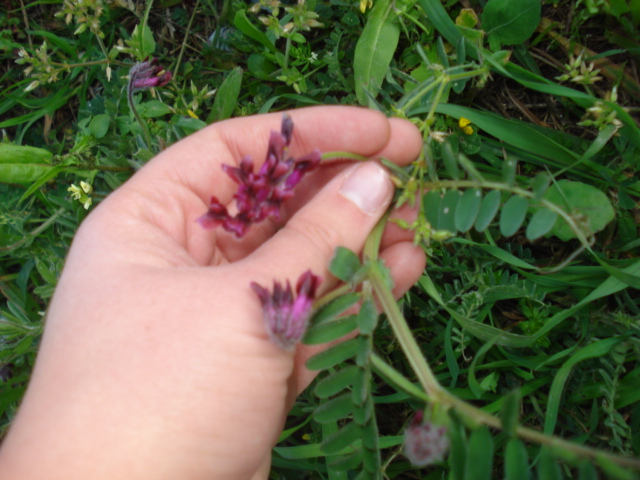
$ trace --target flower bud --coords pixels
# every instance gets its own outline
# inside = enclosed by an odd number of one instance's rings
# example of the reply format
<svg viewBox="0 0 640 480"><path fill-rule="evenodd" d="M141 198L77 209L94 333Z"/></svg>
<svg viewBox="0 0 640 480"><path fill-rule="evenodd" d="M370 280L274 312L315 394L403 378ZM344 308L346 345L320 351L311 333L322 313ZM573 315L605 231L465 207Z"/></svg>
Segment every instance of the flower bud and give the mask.
<svg viewBox="0 0 640 480"><path fill-rule="evenodd" d="M437 426L428 421L424 421L423 416L423 412L419 411L414 416L405 432L404 445L404 451L405 455L413 465L421 467L427 466L441 461L445 456L449 447L449 440L446 434L446 427L441 426Z"/></svg>

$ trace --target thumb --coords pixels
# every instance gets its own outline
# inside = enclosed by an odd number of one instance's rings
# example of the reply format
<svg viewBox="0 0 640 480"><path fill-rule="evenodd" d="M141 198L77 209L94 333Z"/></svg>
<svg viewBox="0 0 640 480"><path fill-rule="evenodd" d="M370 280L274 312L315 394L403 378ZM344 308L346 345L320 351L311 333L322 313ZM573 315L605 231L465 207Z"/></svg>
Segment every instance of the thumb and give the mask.
<svg viewBox="0 0 640 480"><path fill-rule="evenodd" d="M330 182L290 219L284 228L280 231L252 255L253 266L258 266L266 281L274 280L274 273L279 281L288 279L295 282L302 273L309 269L315 274L327 278L328 266L336 248L342 246L359 253L368 235L389 206L393 195L393 185L386 170L376 162L368 161L357 165L341 173ZM323 281L323 287L328 287Z"/></svg>

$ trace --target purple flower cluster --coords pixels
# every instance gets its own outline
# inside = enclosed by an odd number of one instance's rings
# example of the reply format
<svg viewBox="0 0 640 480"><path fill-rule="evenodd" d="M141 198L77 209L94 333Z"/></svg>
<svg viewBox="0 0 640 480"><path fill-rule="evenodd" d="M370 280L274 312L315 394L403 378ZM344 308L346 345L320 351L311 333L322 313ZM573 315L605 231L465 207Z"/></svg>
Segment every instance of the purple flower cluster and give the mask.
<svg viewBox="0 0 640 480"><path fill-rule="evenodd" d="M258 296L262 305L264 318L267 330L272 341L281 348L287 350L292 350L300 340L306 331L317 287L321 282L321 277L315 275L308 269L298 280L296 286L296 295L295 300L289 280L284 287L280 282L274 281L273 294L253 281L250 286Z"/></svg>
<svg viewBox="0 0 640 480"><path fill-rule="evenodd" d="M223 164L222 169L240 186L233 197L238 211L233 217L216 197L212 195L208 212L197 220L203 228L211 229L221 225L226 231L234 233L237 238L243 237L247 232L251 224L260 222L268 218L279 220L281 204L293 196L293 188L299 184L305 174L312 170L320 163L321 153L317 150L296 160L286 154L293 135L293 123L290 117L285 114L282 121L281 132L271 132L266 160L258 172L254 173L254 165L251 157L243 157L238 168Z"/></svg>
<svg viewBox="0 0 640 480"><path fill-rule="evenodd" d="M129 74L129 88L132 92L155 87L164 87L172 78L172 73L159 66L157 58L150 59L149 61L147 57L143 62L138 63L131 68Z"/></svg>
<svg viewBox="0 0 640 480"><path fill-rule="evenodd" d="M421 467L427 466L441 461L447 453L449 446L449 440L446 434L446 427L433 425L430 421L424 421L422 411L418 411L414 416L405 432L404 443L404 452L406 457L410 460L413 465Z"/></svg>

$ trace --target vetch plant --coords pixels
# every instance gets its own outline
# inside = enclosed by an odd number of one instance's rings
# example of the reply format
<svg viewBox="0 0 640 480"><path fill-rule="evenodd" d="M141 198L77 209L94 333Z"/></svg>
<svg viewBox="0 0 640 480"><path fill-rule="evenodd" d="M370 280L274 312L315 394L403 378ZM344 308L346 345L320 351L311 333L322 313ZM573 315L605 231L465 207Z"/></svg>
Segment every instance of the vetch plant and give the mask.
<svg viewBox="0 0 640 480"><path fill-rule="evenodd" d="M611 450L637 459L640 453L640 419L638 415L640 246L638 223L640 129L634 120L640 91L633 67L640 17L632 2L511 0L451 2L425 0L283 3L264 0L251 9L251 3L218 2L108 2L91 0L79 2L15 2L1 13L4 66L0 156L0 292L0 429L6 429L24 389L41 330L41 314L53 292L69 244L89 200L98 203L162 148L216 120L317 104L360 104L412 121L423 133L423 152L407 169L387 164L398 190L395 205L409 204L419 209L416 220L389 219L410 230L429 258L427 271L394 311L389 298L380 317L374 308L389 282L373 246L360 258L339 251L331 268L346 284L315 300L304 342L316 345L359 333L309 363L325 372L293 408L282 442L274 451L273 476L293 478L303 469L312 478L394 478L417 477L486 480L503 476L507 479L631 478L636 465L606 456ZM448 430L449 457L417 473L403 455L404 427L418 408ZM160 91L161 101L141 89L133 96L144 123L140 131L122 94L130 64L117 61L125 53L136 60L173 57L171 72L178 80ZM317 169L332 159L360 160L344 152L322 154ZM562 442L566 437L593 448L578 454ZM224 198L229 218L239 214L234 199ZM85 193L81 180L90 183L96 193ZM272 296L273 283L261 285ZM379 270L382 288L372 278ZM291 278L292 302L298 298Z"/></svg>
<svg viewBox="0 0 640 480"><path fill-rule="evenodd" d="M569 442L553 435L553 422L542 432L519 425L520 393L516 390L505 397L500 416L495 416L457 397L442 386L391 292L391 276L377 256L382 235L388 220L388 214L378 224L367 240L361 259L353 252L340 247L330 265L330 272L345 283L323 297L314 299L321 279L308 270L297 281L295 295L290 283L274 282L272 291L254 282L250 285L261 301L266 331L273 343L285 350L293 350L300 340L309 346L344 340L308 360L307 369L332 371L317 384L315 394L326 401L314 413L314 419L321 424L340 422L340 427L322 443L321 448L335 469L358 470L363 478L380 479L382 470L378 429L372 393L373 372L404 393L408 398L428 405L431 415L438 420L426 421L422 410L413 417L402 438L404 455L418 468L441 463L451 447L453 466L467 448L484 459L477 467L484 477L491 475L494 449L490 428L501 430L510 437L507 459L509 469L516 468L522 460L523 441L539 444L550 463L557 454L574 462L595 461L606 470L608 465L640 469L640 462ZM486 230L500 210L500 230L504 236L513 235L529 217L526 237L535 239L550 232L577 238L585 249L591 249L593 232L603 227L585 220L584 213L572 207L570 195L553 204L549 178L538 176L529 189L518 187L515 181L516 162L506 162L502 179L489 180L470 166L466 157L454 151L448 138L439 146L453 180L414 178L398 167L394 171L396 185L401 190L416 182L421 188L412 187L412 192L422 192L421 214L414 226L417 240L427 243L442 241L474 228L479 232ZM286 154L294 133L291 117L284 115L280 132L271 132L266 160L258 172L253 173L253 160L244 157L239 168L224 165L224 170L239 186L234 198L239 213L232 216L216 197L212 197L210 210L198 220L205 229L220 226L242 238L252 224L270 217L278 220L280 204L293 195L293 189L307 172L320 165L323 157L317 150L297 161ZM514 334L470 319L445 303L426 273L422 280L426 291L467 332L486 341L488 346L499 345L509 348L522 348L534 344L554 322L529 335ZM373 337L380 321L375 304L380 306L399 345L418 381L415 385L374 351ZM558 182L553 188L565 188L567 193L581 185ZM476 311L483 301L479 293L470 311ZM554 226L559 218L564 219L565 234ZM464 131L470 122L462 117L459 127ZM484 387L475 382L471 390L481 392ZM468 448L465 431L471 429ZM528 215L530 203L537 207ZM328 157L343 157L338 151ZM351 313L358 303L359 313ZM459 169L466 169L467 180ZM555 324L567 317L560 315Z"/></svg>

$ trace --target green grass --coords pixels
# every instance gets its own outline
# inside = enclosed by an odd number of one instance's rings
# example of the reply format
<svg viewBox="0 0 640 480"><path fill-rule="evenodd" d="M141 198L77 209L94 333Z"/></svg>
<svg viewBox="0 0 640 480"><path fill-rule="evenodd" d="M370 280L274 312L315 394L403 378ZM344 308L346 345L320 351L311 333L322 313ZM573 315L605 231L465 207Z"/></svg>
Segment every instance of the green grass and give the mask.
<svg viewBox="0 0 640 480"><path fill-rule="evenodd" d="M542 478L595 478L595 469L606 478L637 478L640 451L640 252L638 84L632 68L640 61L640 6L630 0L528 1L376 0L363 14L357 2L309 0L306 6L254 13L245 1L123 2L128 9L95 1L100 10L63 11L62 2L8 2L0 14L0 257L0 429L7 429L26 387L42 330L42 319L75 231L90 210L160 150L216 120L318 104L359 104L414 121L424 135L424 151L410 168L393 171L399 183L397 202L412 201L418 188L424 189L419 220L411 227L430 258L425 275L397 307L389 302L379 322L365 313L336 323L339 332L358 327L362 333L354 342L315 361L316 367L331 370L295 404L273 458L273 478L384 478L522 478L523 470ZM414 411L427 405L435 421L450 425L450 459L420 471L401 455L402 433ZM133 117L126 98L127 73L133 64L153 55L175 76L169 86L133 95L143 126ZM384 298L384 275L374 263L361 268ZM354 404L338 392L357 390L363 402ZM326 339L333 327L326 326L313 334ZM358 415L376 410L372 418Z"/></svg>

